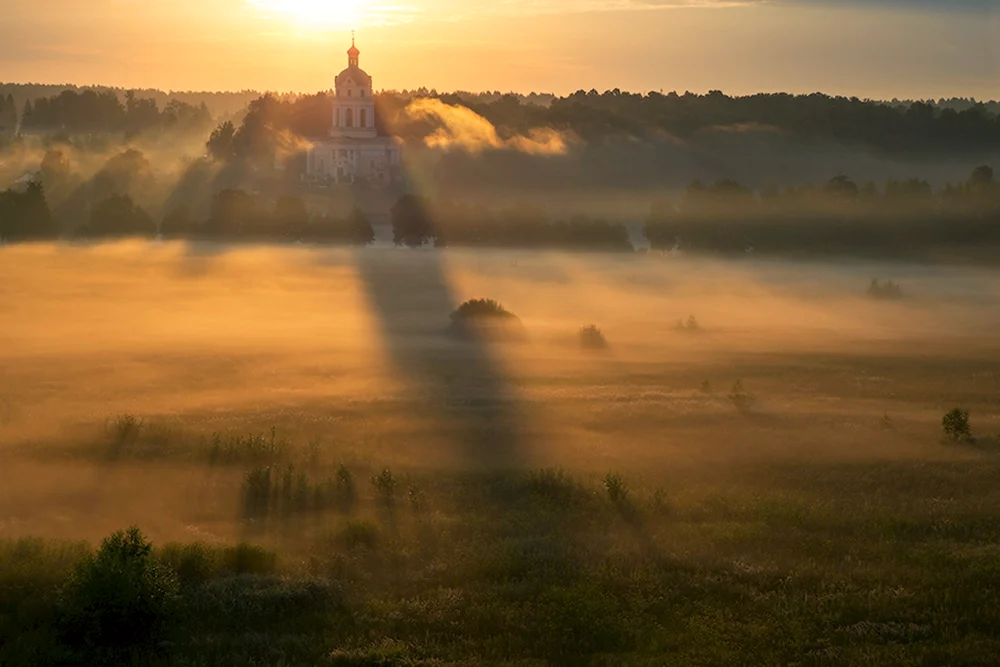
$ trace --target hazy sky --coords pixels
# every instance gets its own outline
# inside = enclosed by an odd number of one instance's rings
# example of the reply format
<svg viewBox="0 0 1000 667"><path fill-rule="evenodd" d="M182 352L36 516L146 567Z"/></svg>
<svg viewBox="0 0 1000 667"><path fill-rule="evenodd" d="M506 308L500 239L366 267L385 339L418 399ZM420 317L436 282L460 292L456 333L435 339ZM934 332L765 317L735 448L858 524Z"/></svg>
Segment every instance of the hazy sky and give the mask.
<svg viewBox="0 0 1000 667"><path fill-rule="evenodd" d="M335 74L345 65L350 27L357 27L363 66L374 76L376 87L569 92L579 89L686 90L825 92L880 98L958 96L1000 99L1000 0L455 0L0 0L0 80L192 89L255 89L313 91L330 88Z"/></svg>

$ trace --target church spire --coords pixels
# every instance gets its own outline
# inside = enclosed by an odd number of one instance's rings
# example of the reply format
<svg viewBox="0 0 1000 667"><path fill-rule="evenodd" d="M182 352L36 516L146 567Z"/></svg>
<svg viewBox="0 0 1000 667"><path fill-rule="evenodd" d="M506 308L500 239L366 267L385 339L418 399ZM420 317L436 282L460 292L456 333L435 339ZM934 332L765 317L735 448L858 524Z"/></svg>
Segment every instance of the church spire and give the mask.
<svg viewBox="0 0 1000 667"><path fill-rule="evenodd" d="M352 45L348 52L348 57L349 67L359 67L359 58L360 52L357 48L355 44L355 31L352 30Z"/></svg>

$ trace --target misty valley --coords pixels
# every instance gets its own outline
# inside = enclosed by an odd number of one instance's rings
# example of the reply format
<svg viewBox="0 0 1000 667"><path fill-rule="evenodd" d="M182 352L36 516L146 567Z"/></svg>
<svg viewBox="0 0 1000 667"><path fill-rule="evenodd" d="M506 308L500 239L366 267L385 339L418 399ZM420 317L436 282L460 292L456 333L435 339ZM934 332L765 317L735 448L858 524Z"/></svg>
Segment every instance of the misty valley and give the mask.
<svg viewBox="0 0 1000 667"><path fill-rule="evenodd" d="M0 83L0 665L993 665L1000 654L1000 179L1000 106L963 98L882 102L824 95L579 92L567 95L377 90L353 45L334 89L316 94L189 93Z"/></svg>

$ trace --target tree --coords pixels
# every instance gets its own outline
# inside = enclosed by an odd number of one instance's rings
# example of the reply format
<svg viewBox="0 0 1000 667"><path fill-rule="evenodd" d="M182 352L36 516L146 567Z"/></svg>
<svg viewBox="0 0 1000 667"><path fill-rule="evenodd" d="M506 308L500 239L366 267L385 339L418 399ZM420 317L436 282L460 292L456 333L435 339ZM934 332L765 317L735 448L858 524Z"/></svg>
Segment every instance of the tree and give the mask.
<svg viewBox="0 0 1000 667"><path fill-rule="evenodd" d="M178 238L188 236L196 230L196 224L187 205L181 204L171 210L162 220L160 226L160 234L165 238Z"/></svg>
<svg viewBox="0 0 1000 667"><path fill-rule="evenodd" d="M156 227L148 213L134 203L130 196L124 195L112 194L92 207L86 233L98 237L154 236L156 232Z"/></svg>
<svg viewBox="0 0 1000 667"><path fill-rule="evenodd" d="M211 134L209 139L206 144L206 148L209 154L215 159L219 161L226 161L232 159L235 155L233 142L235 134L235 127L231 121L226 121L218 126Z"/></svg>
<svg viewBox="0 0 1000 667"><path fill-rule="evenodd" d="M973 440L971 429L969 422L969 412L959 408L955 408L947 413L942 420L942 428L946 438L954 442L967 442Z"/></svg>
<svg viewBox="0 0 1000 667"><path fill-rule="evenodd" d="M58 235L58 227L50 211L42 184L32 180L23 193L10 190L0 193L0 239L11 241L53 238Z"/></svg>
<svg viewBox="0 0 1000 667"><path fill-rule="evenodd" d="M433 226L429 212L429 202L424 198L409 193L401 197L391 209L391 217L393 232L393 240L396 245L406 245L410 247L419 247L431 239L434 235Z"/></svg>
<svg viewBox="0 0 1000 667"><path fill-rule="evenodd" d="M76 651L81 664L129 664L143 654L156 650L157 644L167 637L177 617L178 583L174 573L158 562L149 543L137 527L115 533L104 540L96 555L88 557L75 571L62 599L63 617L61 631L68 645Z"/></svg>
<svg viewBox="0 0 1000 667"><path fill-rule="evenodd" d="M233 189L226 189L216 194L212 201L210 217L206 225L206 231L213 234L225 236L238 236L246 230L255 228L258 215L256 204L253 197L243 190Z"/></svg>
<svg viewBox="0 0 1000 667"><path fill-rule="evenodd" d="M355 206L351 211L348 217L347 222L350 235L350 242L355 245L369 245L375 241L375 234L373 226L368 218L360 207Z"/></svg>
<svg viewBox="0 0 1000 667"><path fill-rule="evenodd" d="M278 235L297 239L303 235L309 222L309 214L301 198L292 196L283 196L276 203L273 218L275 229Z"/></svg>

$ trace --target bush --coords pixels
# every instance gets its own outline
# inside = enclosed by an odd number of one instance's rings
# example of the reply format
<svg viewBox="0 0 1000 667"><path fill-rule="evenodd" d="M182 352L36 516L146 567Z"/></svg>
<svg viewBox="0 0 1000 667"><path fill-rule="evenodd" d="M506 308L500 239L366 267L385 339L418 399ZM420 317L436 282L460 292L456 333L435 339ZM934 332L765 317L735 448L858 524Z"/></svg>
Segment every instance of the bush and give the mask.
<svg viewBox="0 0 1000 667"><path fill-rule="evenodd" d="M628 498L628 489L622 477L616 473L608 473L604 479L604 486L610 500L617 505L625 503Z"/></svg>
<svg viewBox="0 0 1000 667"><path fill-rule="evenodd" d="M63 633L69 646L84 651L90 663L124 663L149 650L166 637L177 618L178 584L175 574L154 557L151 545L136 526L124 531L119 531L104 540L99 551L77 567L63 595Z"/></svg>
<svg viewBox="0 0 1000 667"><path fill-rule="evenodd" d="M872 278L871 282L868 288L867 293L870 298L893 300L902 298L903 294L900 286L891 280L880 283L878 279Z"/></svg>
<svg viewBox="0 0 1000 667"><path fill-rule="evenodd" d="M701 325L693 315L690 315L686 321L678 320L675 327L678 331L688 333L697 333L702 331Z"/></svg>
<svg viewBox="0 0 1000 667"><path fill-rule="evenodd" d="M517 340L523 336L520 319L493 299L475 299L463 302L451 315L451 332L462 337L482 337L509 340Z"/></svg>
<svg viewBox="0 0 1000 667"><path fill-rule="evenodd" d="M580 329L579 334L579 339L581 346L585 349L590 349L595 350L606 349L608 346L607 340L601 330L595 325L590 325Z"/></svg>
<svg viewBox="0 0 1000 667"><path fill-rule="evenodd" d="M387 507L392 507L395 502L395 491L399 481L394 477L389 469L384 469L379 475L372 478L371 482L375 488L377 496L382 504Z"/></svg>
<svg viewBox="0 0 1000 667"><path fill-rule="evenodd" d="M971 442L973 439L969 422L969 412L959 408L955 408L947 413L942 419L942 426L945 437L953 442Z"/></svg>

